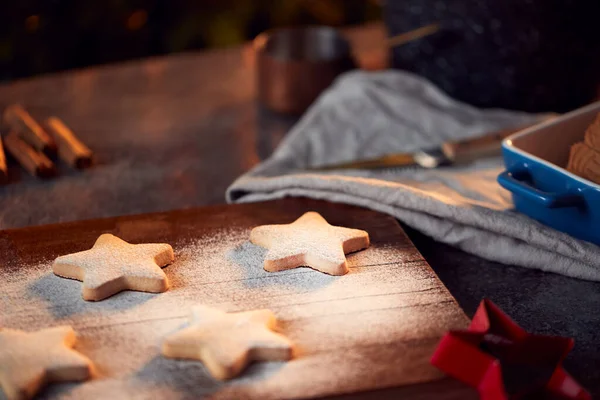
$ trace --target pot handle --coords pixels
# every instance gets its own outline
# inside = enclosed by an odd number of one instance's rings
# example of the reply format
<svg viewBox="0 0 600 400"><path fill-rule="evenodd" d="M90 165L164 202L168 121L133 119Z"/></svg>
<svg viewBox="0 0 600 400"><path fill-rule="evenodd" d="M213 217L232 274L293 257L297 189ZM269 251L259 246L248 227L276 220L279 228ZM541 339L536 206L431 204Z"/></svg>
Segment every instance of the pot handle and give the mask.
<svg viewBox="0 0 600 400"><path fill-rule="evenodd" d="M498 176L497 181L501 186L517 195L527 199L548 208L556 208L580 206L584 203L582 195L546 192L538 189L524 182L518 177L529 176L528 172L524 171L512 172L507 170L503 172Z"/></svg>

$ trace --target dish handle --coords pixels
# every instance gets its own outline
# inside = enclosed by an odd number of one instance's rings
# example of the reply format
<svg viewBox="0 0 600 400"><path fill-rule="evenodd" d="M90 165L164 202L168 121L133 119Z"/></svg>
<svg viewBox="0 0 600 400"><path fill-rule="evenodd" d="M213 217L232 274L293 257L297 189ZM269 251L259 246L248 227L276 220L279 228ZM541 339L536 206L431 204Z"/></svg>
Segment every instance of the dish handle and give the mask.
<svg viewBox="0 0 600 400"><path fill-rule="evenodd" d="M512 172L507 170L503 172L498 176L497 181L501 186L517 195L527 199L545 207L550 208L575 207L583 204L583 197L579 195L547 192L540 190L531 185L524 182L524 180L518 178L529 177L528 171L516 171Z"/></svg>

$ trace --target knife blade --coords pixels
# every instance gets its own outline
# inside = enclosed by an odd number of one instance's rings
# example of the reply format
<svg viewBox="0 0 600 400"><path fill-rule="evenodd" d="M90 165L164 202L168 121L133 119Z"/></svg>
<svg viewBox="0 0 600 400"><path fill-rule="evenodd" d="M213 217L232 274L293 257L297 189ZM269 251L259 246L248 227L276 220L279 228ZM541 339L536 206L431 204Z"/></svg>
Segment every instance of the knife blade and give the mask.
<svg viewBox="0 0 600 400"><path fill-rule="evenodd" d="M494 156L500 154L502 140L514 133L527 128L535 124L530 124L523 126L491 132L479 137L456 141L447 141L440 146L411 153L394 153L371 159L366 159L308 168L314 171L321 171L345 169L382 169L415 166L429 169L447 165L468 163L478 159Z"/></svg>

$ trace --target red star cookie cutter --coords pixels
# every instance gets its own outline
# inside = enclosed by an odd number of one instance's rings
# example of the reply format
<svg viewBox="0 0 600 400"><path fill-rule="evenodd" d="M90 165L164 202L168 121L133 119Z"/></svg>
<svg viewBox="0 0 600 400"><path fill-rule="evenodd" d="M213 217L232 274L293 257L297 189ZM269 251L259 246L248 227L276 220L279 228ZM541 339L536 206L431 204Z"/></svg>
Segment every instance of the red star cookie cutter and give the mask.
<svg viewBox="0 0 600 400"><path fill-rule="evenodd" d="M531 398L588 400L592 397L562 368L562 363L574 344L574 339L564 337L536 335L527 332L513 321L498 307L485 298L480 304L467 330L453 331L446 333L440 342L431 360L432 364L449 375L477 389L482 400L507 400Z"/></svg>

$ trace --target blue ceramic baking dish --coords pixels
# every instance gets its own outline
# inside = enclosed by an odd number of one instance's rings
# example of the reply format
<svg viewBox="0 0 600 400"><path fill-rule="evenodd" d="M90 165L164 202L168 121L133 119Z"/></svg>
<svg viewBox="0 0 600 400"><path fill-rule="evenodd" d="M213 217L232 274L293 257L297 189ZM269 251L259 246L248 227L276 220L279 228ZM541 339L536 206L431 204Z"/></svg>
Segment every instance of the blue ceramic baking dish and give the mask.
<svg viewBox="0 0 600 400"><path fill-rule="evenodd" d="M594 183L571 173L566 170L571 145L583 139L585 131L600 111L600 101L522 131L510 136L503 141L502 149L506 170L498 176L498 181L500 185L511 192L515 206L518 211L547 225L581 239L600 245L600 185Z"/></svg>

